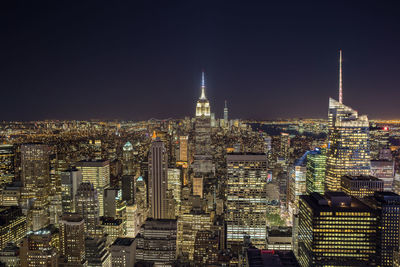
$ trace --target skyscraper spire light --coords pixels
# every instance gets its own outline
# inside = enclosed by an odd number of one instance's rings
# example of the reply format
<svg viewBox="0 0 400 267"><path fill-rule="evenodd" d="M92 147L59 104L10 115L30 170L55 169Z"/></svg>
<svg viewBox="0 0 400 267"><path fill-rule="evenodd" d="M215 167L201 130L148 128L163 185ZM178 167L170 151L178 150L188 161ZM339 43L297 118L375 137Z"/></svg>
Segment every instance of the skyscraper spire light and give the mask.
<svg viewBox="0 0 400 267"><path fill-rule="evenodd" d="M343 101L342 86L342 51L340 48L339 53L339 103L341 103L342 105Z"/></svg>
<svg viewBox="0 0 400 267"><path fill-rule="evenodd" d="M200 99L206 99L205 92L205 78L204 71L202 71L202 76L201 91L201 95Z"/></svg>

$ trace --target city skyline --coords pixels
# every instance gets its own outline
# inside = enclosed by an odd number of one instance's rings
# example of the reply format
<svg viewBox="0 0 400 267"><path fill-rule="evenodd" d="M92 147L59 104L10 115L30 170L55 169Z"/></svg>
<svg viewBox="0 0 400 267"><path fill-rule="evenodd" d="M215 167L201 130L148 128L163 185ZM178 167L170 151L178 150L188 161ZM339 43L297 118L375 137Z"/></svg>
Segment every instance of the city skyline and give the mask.
<svg viewBox="0 0 400 267"><path fill-rule="evenodd" d="M397 3L379 3L371 0L361 5L338 1L334 4L302 3L280 4L256 3L241 5L239 1L215 3L206 1L194 6L190 3L165 3L159 6L153 3L107 5L100 1L94 5L84 4L77 9L61 3L41 4L8 3L3 19L8 27L1 45L3 60L1 66L3 76L0 83L6 100L1 109L4 120L22 121L52 119L68 120L103 119L142 120L153 118L185 117L193 115L192 105L199 96L200 72L204 67L207 77L207 95L217 117L222 117L225 99L227 100L232 118L253 119L267 119L297 117L310 118L325 118L327 98L337 96L338 80L338 49L344 50L343 86L345 103L374 118L391 119L398 117L396 100L400 95L398 73L400 54L397 48L400 42L396 35L400 26L394 12Z"/></svg>

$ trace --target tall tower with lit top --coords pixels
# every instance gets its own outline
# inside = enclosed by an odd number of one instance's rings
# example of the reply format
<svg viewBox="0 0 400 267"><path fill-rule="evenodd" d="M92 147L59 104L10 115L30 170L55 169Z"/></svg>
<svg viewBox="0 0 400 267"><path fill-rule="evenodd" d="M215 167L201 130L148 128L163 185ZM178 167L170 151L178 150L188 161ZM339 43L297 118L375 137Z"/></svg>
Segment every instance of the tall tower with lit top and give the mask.
<svg viewBox="0 0 400 267"><path fill-rule="evenodd" d="M206 98L205 91L205 75L203 70L202 74L201 91L201 95L197 102L196 109L196 118L201 117L210 117L211 114L210 109L210 105L208 99Z"/></svg>
<svg viewBox="0 0 400 267"><path fill-rule="evenodd" d="M213 171L213 168L211 152L211 118L210 103L206 97L205 90L205 75L202 71L201 91L201 95L197 102L196 107L195 135L195 151L193 168L195 173L208 173Z"/></svg>
<svg viewBox="0 0 400 267"><path fill-rule="evenodd" d="M336 191L340 190L340 180L343 175L351 175L355 176L362 175L370 175L370 169L369 133L369 123L367 115L360 115L352 108L343 104L342 83L342 52L340 49L339 54L339 102L329 97L328 126L328 145L326 167L325 191Z"/></svg>

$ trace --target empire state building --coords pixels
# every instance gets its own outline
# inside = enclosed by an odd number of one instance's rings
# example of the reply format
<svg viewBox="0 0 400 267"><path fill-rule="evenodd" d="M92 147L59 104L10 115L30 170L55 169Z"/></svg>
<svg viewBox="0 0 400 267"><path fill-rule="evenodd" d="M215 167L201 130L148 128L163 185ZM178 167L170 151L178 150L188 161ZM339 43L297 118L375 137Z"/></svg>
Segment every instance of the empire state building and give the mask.
<svg viewBox="0 0 400 267"><path fill-rule="evenodd" d="M202 72L202 80L201 91L201 95L198 101L197 100L196 111L196 118L202 118L200 117L206 118L206 117L210 118L210 105L208 99L206 98L205 91L205 83L204 72Z"/></svg>
<svg viewBox="0 0 400 267"><path fill-rule="evenodd" d="M205 84L204 71L202 74L201 95L197 102L196 107L195 134L195 153L194 158L193 169L195 173L208 173L213 171L213 168L211 152L211 118L210 103L206 97L205 90Z"/></svg>

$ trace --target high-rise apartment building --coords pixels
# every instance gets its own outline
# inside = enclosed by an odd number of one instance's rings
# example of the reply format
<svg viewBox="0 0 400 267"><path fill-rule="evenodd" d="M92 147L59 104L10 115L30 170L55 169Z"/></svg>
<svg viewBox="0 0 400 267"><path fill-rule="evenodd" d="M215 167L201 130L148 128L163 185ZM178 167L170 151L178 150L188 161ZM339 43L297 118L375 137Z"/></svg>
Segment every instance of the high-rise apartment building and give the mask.
<svg viewBox="0 0 400 267"><path fill-rule="evenodd" d="M86 266L85 247L85 227L84 220L79 214L73 213L65 213L62 217L60 224L60 254L64 262L68 264L68 266Z"/></svg>
<svg viewBox="0 0 400 267"><path fill-rule="evenodd" d="M370 161L369 146L368 142L369 138L369 122L367 116L359 116L357 111L331 98L329 100L328 127L328 143L325 187L327 191L336 191L340 190L340 180L342 176L347 175L355 176L362 175L370 175Z"/></svg>
<svg viewBox="0 0 400 267"><path fill-rule="evenodd" d="M227 244L229 248L242 245L244 235L249 235L253 244L264 249L266 242L266 226L267 198L267 159L265 154L227 154L227 177L225 193L226 201L226 211L225 216L227 227Z"/></svg>
<svg viewBox="0 0 400 267"><path fill-rule="evenodd" d="M301 195L300 200L298 236L298 258L299 262L302 267L326 266L371 266L376 263L377 239L377 217L374 210L357 199L347 195L342 192L327 192L324 196L317 193L313 193L309 195Z"/></svg>
<svg viewBox="0 0 400 267"><path fill-rule="evenodd" d="M325 183L326 161L326 154L324 150L316 149L307 154L307 162L306 169L307 167L306 182L306 190L308 194L315 192L323 194L325 190Z"/></svg>
<svg viewBox="0 0 400 267"><path fill-rule="evenodd" d="M149 162L149 174L148 187L149 197L150 217L156 219L160 219L167 218L168 209L167 205L168 171L168 157L166 149L163 142L158 138L154 134L152 142L150 148L148 160Z"/></svg>
<svg viewBox="0 0 400 267"><path fill-rule="evenodd" d="M100 216L104 216L104 190L109 187L110 183L110 168L109 161L105 160L98 160L96 161L81 161L77 163L77 167L82 173L83 178L82 182L88 182L92 183L94 187L97 191L98 196L99 208Z"/></svg>

